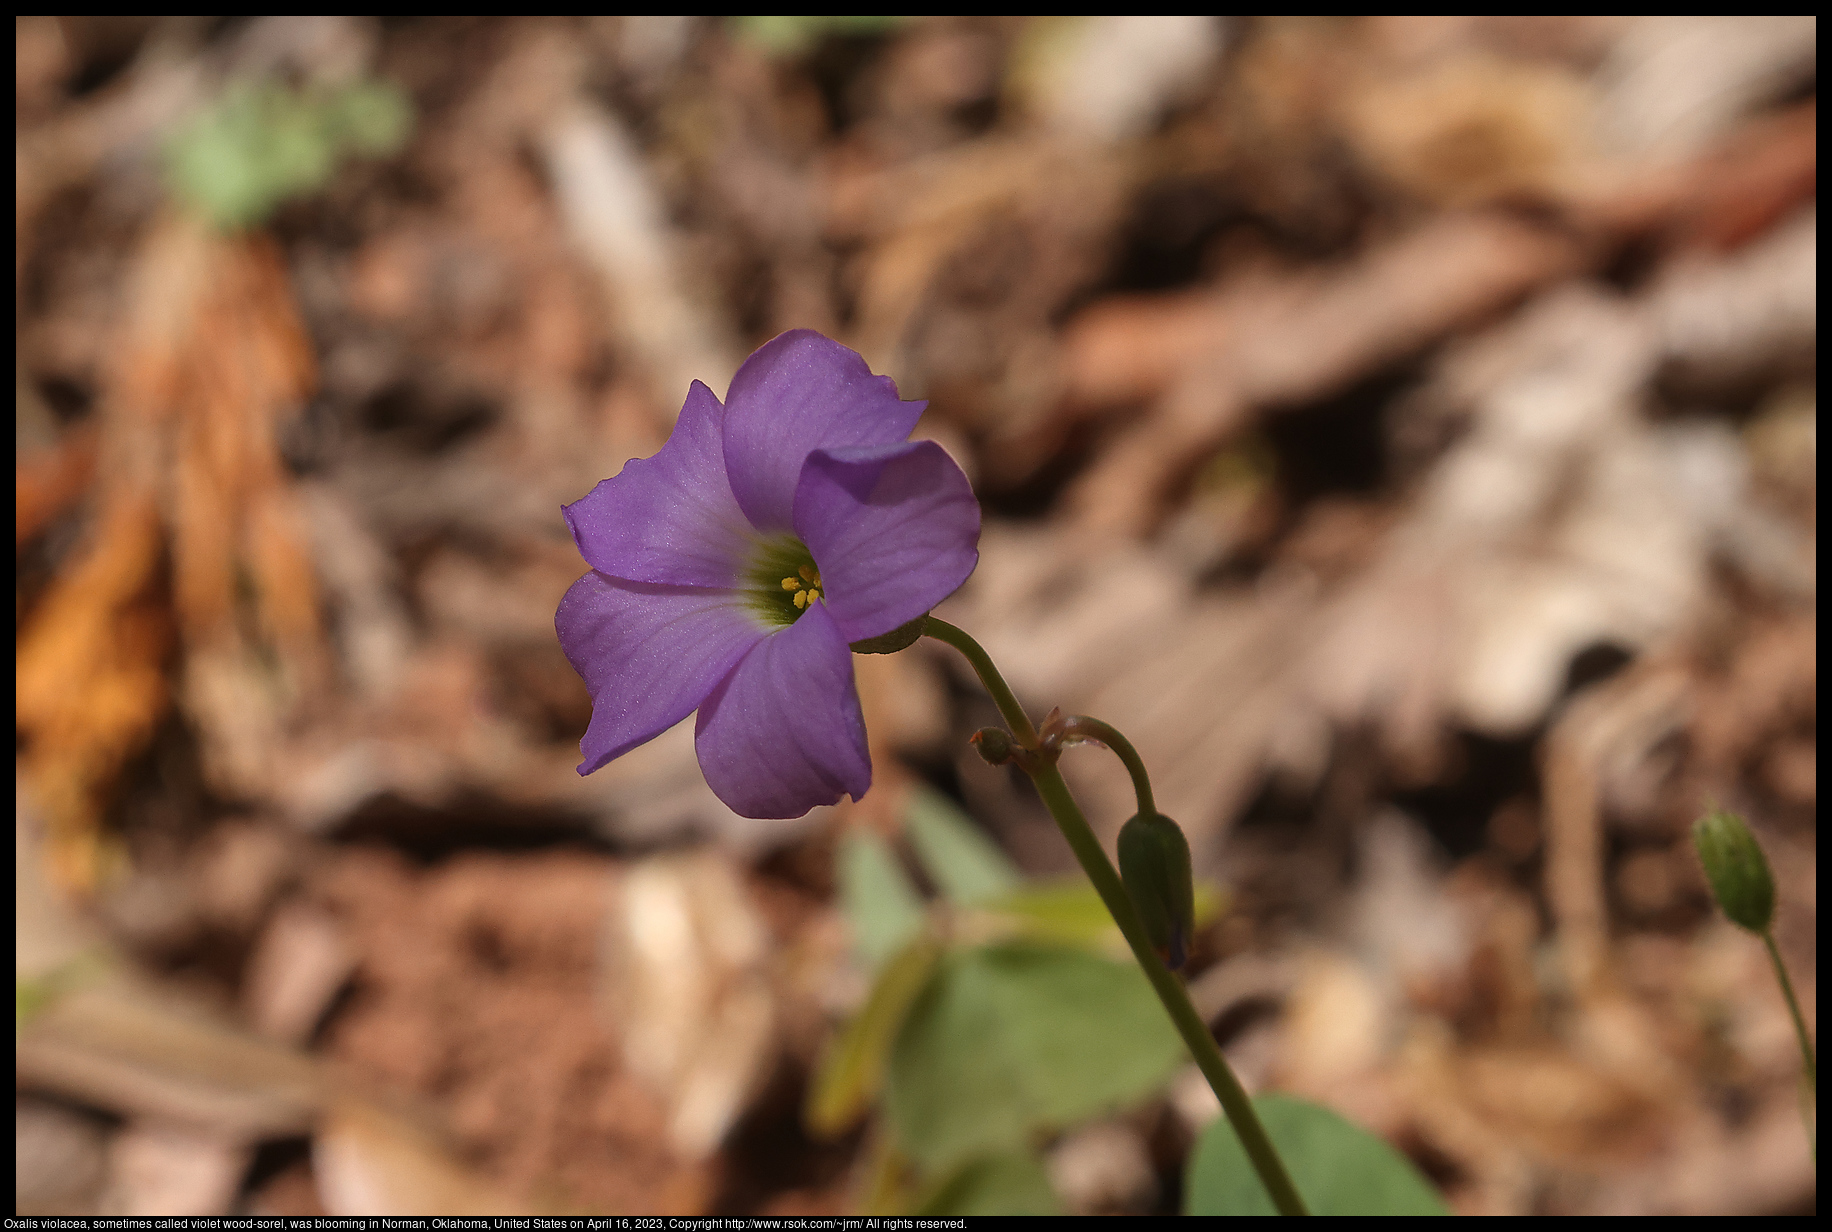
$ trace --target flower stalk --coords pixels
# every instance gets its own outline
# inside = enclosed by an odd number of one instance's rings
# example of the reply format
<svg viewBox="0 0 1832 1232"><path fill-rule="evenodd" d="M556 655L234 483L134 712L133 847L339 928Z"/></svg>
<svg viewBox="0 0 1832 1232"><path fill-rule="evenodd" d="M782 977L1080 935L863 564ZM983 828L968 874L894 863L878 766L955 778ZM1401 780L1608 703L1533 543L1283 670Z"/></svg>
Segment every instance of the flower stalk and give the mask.
<svg viewBox="0 0 1832 1232"><path fill-rule="evenodd" d="M1054 736L1061 745L1084 741L1102 745L1117 755L1128 770L1134 785L1138 814L1148 816L1157 813L1150 781L1141 757L1128 739L1115 728L1101 720L1081 715L1073 715L1046 725L1046 739Z"/></svg>
<svg viewBox="0 0 1832 1232"><path fill-rule="evenodd" d="M1046 745L985 651L968 633L931 615L925 625L925 634L954 647L970 662L1023 749L1041 756L1014 759L1026 770L1081 866L1093 884L1211 1088L1279 1212L1288 1216L1309 1213L1247 1096L1180 981L1157 955L1125 887L1055 765L1054 748ZM1129 741L1105 723L1079 716L1065 723L1046 724L1049 743L1056 746L1067 729L1113 748L1132 771L1142 811L1151 808L1150 786L1142 763Z"/></svg>
<svg viewBox="0 0 1832 1232"><path fill-rule="evenodd" d="M1762 939L1793 1021L1802 1058L1806 1096L1810 1102L1802 1110L1810 1147L1816 1161L1816 1133L1812 1108L1816 1098L1816 1053L1794 990L1774 936L1776 885L1765 854L1745 821L1736 814L1715 806L1693 824L1693 842L1717 904L1733 924Z"/></svg>
<svg viewBox="0 0 1832 1232"><path fill-rule="evenodd" d="M1771 928L1761 934L1789 1010L1796 1033L1798 1046L1802 1055L1804 1084L1802 1116L1812 1158L1817 1162L1816 1107L1816 1054L1792 982L1780 953Z"/></svg>
<svg viewBox="0 0 1832 1232"><path fill-rule="evenodd" d="M1021 747L1031 751L1040 750L1040 742L1036 729L984 649L965 631L930 614L927 618L924 630L925 635L948 644L962 654L974 669Z"/></svg>
<svg viewBox="0 0 1832 1232"><path fill-rule="evenodd" d="M1797 1036L1798 1045L1802 1055L1805 1076L1810 1089L1816 1094L1816 1054L1792 983L1775 941L1772 928L1761 935L1769 955L1790 1012Z"/></svg>

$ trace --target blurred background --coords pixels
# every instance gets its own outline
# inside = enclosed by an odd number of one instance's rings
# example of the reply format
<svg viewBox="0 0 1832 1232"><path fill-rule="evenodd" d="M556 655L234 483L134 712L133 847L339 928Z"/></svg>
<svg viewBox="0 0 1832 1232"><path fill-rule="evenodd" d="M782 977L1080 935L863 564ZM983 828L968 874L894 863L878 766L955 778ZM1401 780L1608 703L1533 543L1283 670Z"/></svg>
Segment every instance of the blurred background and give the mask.
<svg viewBox="0 0 1832 1232"><path fill-rule="evenodd" d="M1267 19L1263 18L16 19L17 1212L27 1214L813 1213L1021 1209L1170 1213L1215 1101L1144 1014L1029 784L977 761L964 741L996 712L945 647L855 659L877 773L869 796L786 823L739 820L704 788L684 726L586 779L573 772L590 704L551 631L556 601L583 569L558 510L665 440L690 379L722 391L749 350L793 326L836 336L929 407L920 426L968 470L986 508L980 570L940 612L981 638L1030 709L1095 713L1130 735L1191 842L1209 910L1188 972L1194 997L1250 1088L1302 1094L1387 1137L1464 1213L1810 1213L1817 1202L1791 1029L1759 944L1713 914L1685 829L1711 801L1746 813L1779 875L1779 944L1815 1013L1816 22L1812 17ZM1063 766L1108 843L1133 806L1117 761L1085 748ZM1025 1069L1052 1031L1107 1064L1100 1083Z"/></svg>

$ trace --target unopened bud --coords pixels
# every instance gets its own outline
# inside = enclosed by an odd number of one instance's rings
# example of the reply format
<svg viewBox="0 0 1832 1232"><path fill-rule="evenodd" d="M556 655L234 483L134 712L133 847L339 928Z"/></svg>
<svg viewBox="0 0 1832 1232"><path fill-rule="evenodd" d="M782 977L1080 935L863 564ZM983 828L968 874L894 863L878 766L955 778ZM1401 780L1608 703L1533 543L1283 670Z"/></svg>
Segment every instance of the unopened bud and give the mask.
<svg viewBox="0 0 1832 1232"><path fill-rule="evenodd" d="M976 731L970 738L970 742L978 753L989 765L1000 766L1007 764L1012 760L1016 746L1009 733L998 727L988 727Z"/></svg>
<svg viewBox="0 0 1832 1232"><path fill-rule="evenodd" d="M1188 842L1175 821L1158 814L1139 814L1126 821L1117 841L1121 879L1141 918L1149 940L1172 969L1180 968L1187 958L1194 929L1194 899L1191 860Z"/></svg>
<svg viewBox="0 0 1832 1232"><path fill-rule="evenodd" d="M1775 884L1763 851L1740 816L1716 808L1695 823L1693 830L1694 843L1717 903L1732 922L1754 933L1766 933L1772 922L1775 903Z"/></svg>

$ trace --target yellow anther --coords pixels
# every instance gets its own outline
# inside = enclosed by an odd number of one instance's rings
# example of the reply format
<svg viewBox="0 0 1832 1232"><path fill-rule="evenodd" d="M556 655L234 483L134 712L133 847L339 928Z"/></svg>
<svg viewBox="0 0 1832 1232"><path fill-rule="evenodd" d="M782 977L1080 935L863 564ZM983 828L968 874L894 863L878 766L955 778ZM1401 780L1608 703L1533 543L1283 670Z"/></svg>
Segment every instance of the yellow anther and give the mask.
<svg viewBox="0 0 1832 1232"><path fill-rule="evenodd" d="M802 588L804 584L800 579L789 577L782 579L781 584L783 590L792 592Z"/></svg>
<svg viewBox="0 0 1832 1232"><path fill-rule="evenodd" d="M820 579L819 573L810 565L805 565L800 567L798 571L801 578L808 583L818 586Z"/></svg>
<svg viewBox="0 0 1832 1232"><path fill-rule="evenodd" d="M793 602L798 609L804 608L810 600L809 592L805 591L799 591L794 595Z"/></svg>

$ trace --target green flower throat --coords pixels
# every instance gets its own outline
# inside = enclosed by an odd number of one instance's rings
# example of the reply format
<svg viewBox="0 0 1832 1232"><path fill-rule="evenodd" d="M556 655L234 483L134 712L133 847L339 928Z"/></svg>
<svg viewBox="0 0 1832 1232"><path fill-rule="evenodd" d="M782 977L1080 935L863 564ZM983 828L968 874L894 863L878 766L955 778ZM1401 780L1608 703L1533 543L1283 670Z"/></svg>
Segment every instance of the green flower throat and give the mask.
<svg viewBox="0 0 1832 1232"><path fill-rule="evenodd" d="M822 579L809 550L796 536L780 534L761 541L742 580L749 607L766 623L776 626L791 626L814 601L823 597Z"/></svg>
<svg viewBox="0 0 1832 1232"><path fill-rule="evenodd" d="M746 604L767 627L778 628L793 625L816 601L827 599L825 584L809 550L795 535L781 534L760 540L741 581ZM885 633L849 643L854 652L864 654L889 654L903 649L914 643L923 634L927 615L921 615Z"/></svg>

